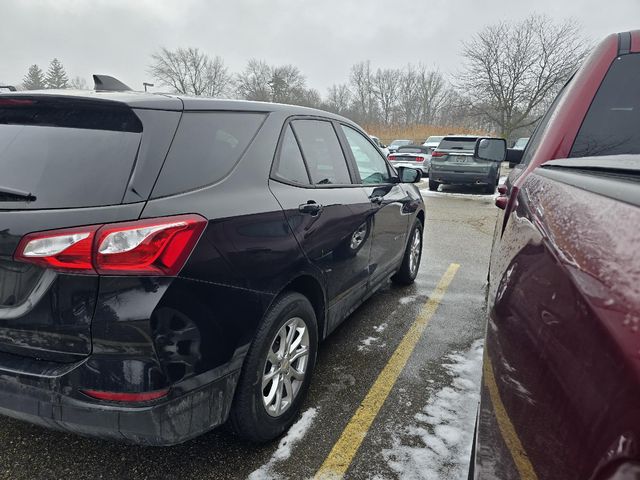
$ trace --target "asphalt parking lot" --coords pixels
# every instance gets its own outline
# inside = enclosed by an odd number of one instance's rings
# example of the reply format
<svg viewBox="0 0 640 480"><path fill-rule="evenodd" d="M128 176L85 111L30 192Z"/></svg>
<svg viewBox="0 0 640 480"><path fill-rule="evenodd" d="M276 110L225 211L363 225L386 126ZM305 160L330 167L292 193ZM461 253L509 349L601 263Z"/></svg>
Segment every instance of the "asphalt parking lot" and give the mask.
<svg viewBox="0 0 640 480"><path fill-rule="evenodd" d="M145 448L105 442L52 431L0 417L0 477L7 479L58 479L99 478L112 479L269 478L296 479L313 477L319 470L330 475L338 464L347 478L364 479L408 478L463 479L466 473L480 384L486 276L496 212L492 195L483 195L474 190L446 187L443 192L429 192L424 181L420 185L426 204L426 223L422 263L416 283L406 289L390 285L371 298L320 346L318 366L301 418L281 441L266 445L247 444L236 439L224 427L179 446L167 448ZM371 390L380 409L368 403L359 408L365 398L371 398ZM406 332L415 332L416 324L420 327L412 343ZM398 354L407 357L406 365L397 363ZM390 373L388 364L397 368L396 374Z"/></svg>

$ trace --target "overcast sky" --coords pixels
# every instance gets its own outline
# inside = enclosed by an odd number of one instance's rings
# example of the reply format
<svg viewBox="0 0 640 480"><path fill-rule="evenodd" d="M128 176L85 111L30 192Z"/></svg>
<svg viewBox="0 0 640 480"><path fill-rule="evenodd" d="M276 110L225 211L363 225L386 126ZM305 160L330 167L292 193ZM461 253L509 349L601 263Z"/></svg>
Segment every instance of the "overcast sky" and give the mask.
<svg viewBox="0 0 640 480"><path fill-rule="evenodd" d="M501 20L516 21L534 12L547 14L556 19L572 18L582 26L586 35L596 41L610 33L640 28L640 0L432 0L313 0L234 0L218 1L196 0L167 1L159 0L0 0L0 82L20 83L30 64L37 63L44 71L54 56L62 61L70 77L81 76L89 82L91 73L102 73L114 75L135 89L142 89L142 81L154 81L147 73L150 55L161 46L170 48L196 46L213 55L220 55L233 72L241 70L250 58L263 59L272 64L290 63L298 66L307 79L308 85L318 89L324 95L328 86L346 81L352 64L370 58L374 67L400 67L410 62L421 62L449 74L456 71L462 41L484 26Z"/></svg>

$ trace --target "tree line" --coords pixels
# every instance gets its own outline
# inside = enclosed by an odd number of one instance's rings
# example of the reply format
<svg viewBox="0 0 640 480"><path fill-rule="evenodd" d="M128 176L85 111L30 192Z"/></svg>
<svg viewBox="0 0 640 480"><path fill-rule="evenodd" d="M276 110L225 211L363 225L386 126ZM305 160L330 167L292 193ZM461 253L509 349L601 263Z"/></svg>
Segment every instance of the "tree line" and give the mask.
<svg viewBox="0 0 640 480"><path fill-rule="evenodd" d="M463 44L460 54L463 61L459 71L448 76L423 64L409 64L402 68L375 67L368 59L352 65L347 80L329 87L324 95L308 86L306 77L294 64L273 65L263 60L250 59L242 71L232 73L221 56L210 54L196 47L170 49L162 48L151 55L147 71L156 82L175 93L294 104L319 108L340 114L366 125L432 125L453 126L495 132L507 138L528 134L544 112L555 95L580 64L591 48L584 38L580 27L570 20L556 21L544 15L532 15L519 22L511 23L503 22L485 27ZM79 76L70 81L59 59L52 59L46 74L36 65L30 66L21 86L25 89L54 88L86 88L86 82Z"/></svg>

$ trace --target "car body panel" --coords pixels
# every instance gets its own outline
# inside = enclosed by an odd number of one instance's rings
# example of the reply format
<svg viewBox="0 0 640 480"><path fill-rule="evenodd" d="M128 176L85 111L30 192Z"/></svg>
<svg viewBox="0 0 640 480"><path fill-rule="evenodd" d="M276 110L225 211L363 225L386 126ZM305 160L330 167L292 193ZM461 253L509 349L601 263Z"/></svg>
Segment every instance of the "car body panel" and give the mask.
<svg viewBox="0 0 640 480"><path fill-rule="evenodd" d="M319 118L351 126L364 135L356 124L336 115L302 107L262 103L128 93L53 92L55 99L93 98L133 105L146 126L135 166L124 191L123 204L102 207L43 210L0 211L0 270L17 267L12 257L21 238L28 232L195 213L209 220L204 231L181 271L175 276L91 276L45 271L42 276L53 280L52 286L37 290L38 274L25 274L22 286L16 288L16 272L3 273L12 285L0 284L0 297L6 305L0 307L0 413L53 428L82 434L151 445L168 445L182 442L226 421L242 364L262 318L279 294L292 288L313 298L322 339L380 285L372 285L370 264L375 240L379 240L376 274L384 270L388 277L398 268L413 221L425 209L415 185L387 184L380 205L371 202L369 186L351 185L340 188L310 188L292 193L291 186L268 180L281 133L289 118ZM184 192L157 198L152 193L184 107L185 111L244 111L265 113L265 119L236 164L224 178ZM141 404L120 404L88 398L84 389L112 392L164 392L162 398ZM40 294L43 312L25 322L26 317L5 319L15 297L23 301L31 291ZM316 197L326 206L320 218L299 215L298 206ZM354 171L353 157L347 156L350 171ZM42 336L49 344L34 344Z"/></svg>
<svg viewBox="0 0 640 480"><path fill-rule="evenodd" d="M640 244L636 226L640 218L640 208L566 183L537 170L528 176L518 194L517 207L512 211L502 240L510 246L492 267L489 296L489 323L486 340L487 367L492 369L501 401L529 460L538 478L591 478L606 465L622 460L637 459L637 451L618 447L637 443L640 432L640 410L635 406L640 387L640 370L636 361L640 343L635 333L640 313L640 263L631 246ZM513 478L512 453L498 437L489 395L484 391L479 430L477 478ZM549 455L549 449L564 452L561 456ZM586 173L568 173L575 177Z"/></svg>

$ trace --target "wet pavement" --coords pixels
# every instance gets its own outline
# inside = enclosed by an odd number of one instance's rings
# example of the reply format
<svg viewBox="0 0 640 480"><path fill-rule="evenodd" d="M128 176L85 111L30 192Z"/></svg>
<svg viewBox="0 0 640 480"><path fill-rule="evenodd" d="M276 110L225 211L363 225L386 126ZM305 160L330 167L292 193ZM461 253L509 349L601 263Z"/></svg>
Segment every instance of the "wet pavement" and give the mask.
<svg viewBox="0 0 640 480"><path fill-rule="evenodd" d="M323 463L369 390L427 301L450 264L457 263L460 267L368 432L347 471L346 478L363 479L409 478L452 479L465 478L476 411L480 379L486 279L491 242L497 213L493 196L480 194L477 190L449 187L440 192L429 192L424 181L420 185L427 206L423 256L419 275L414 285L402 288L389 285L366 302L321 345L314 379L300 419L283 439L266 445L254 445L238 440L223 427L179 446L164 448L145 448L94 440L48 430L2 417L0 421L0 479L74 479L79 478L132 479L175 479L208 478L214 479L269 478L298 479L312 477Z"/></svg>

